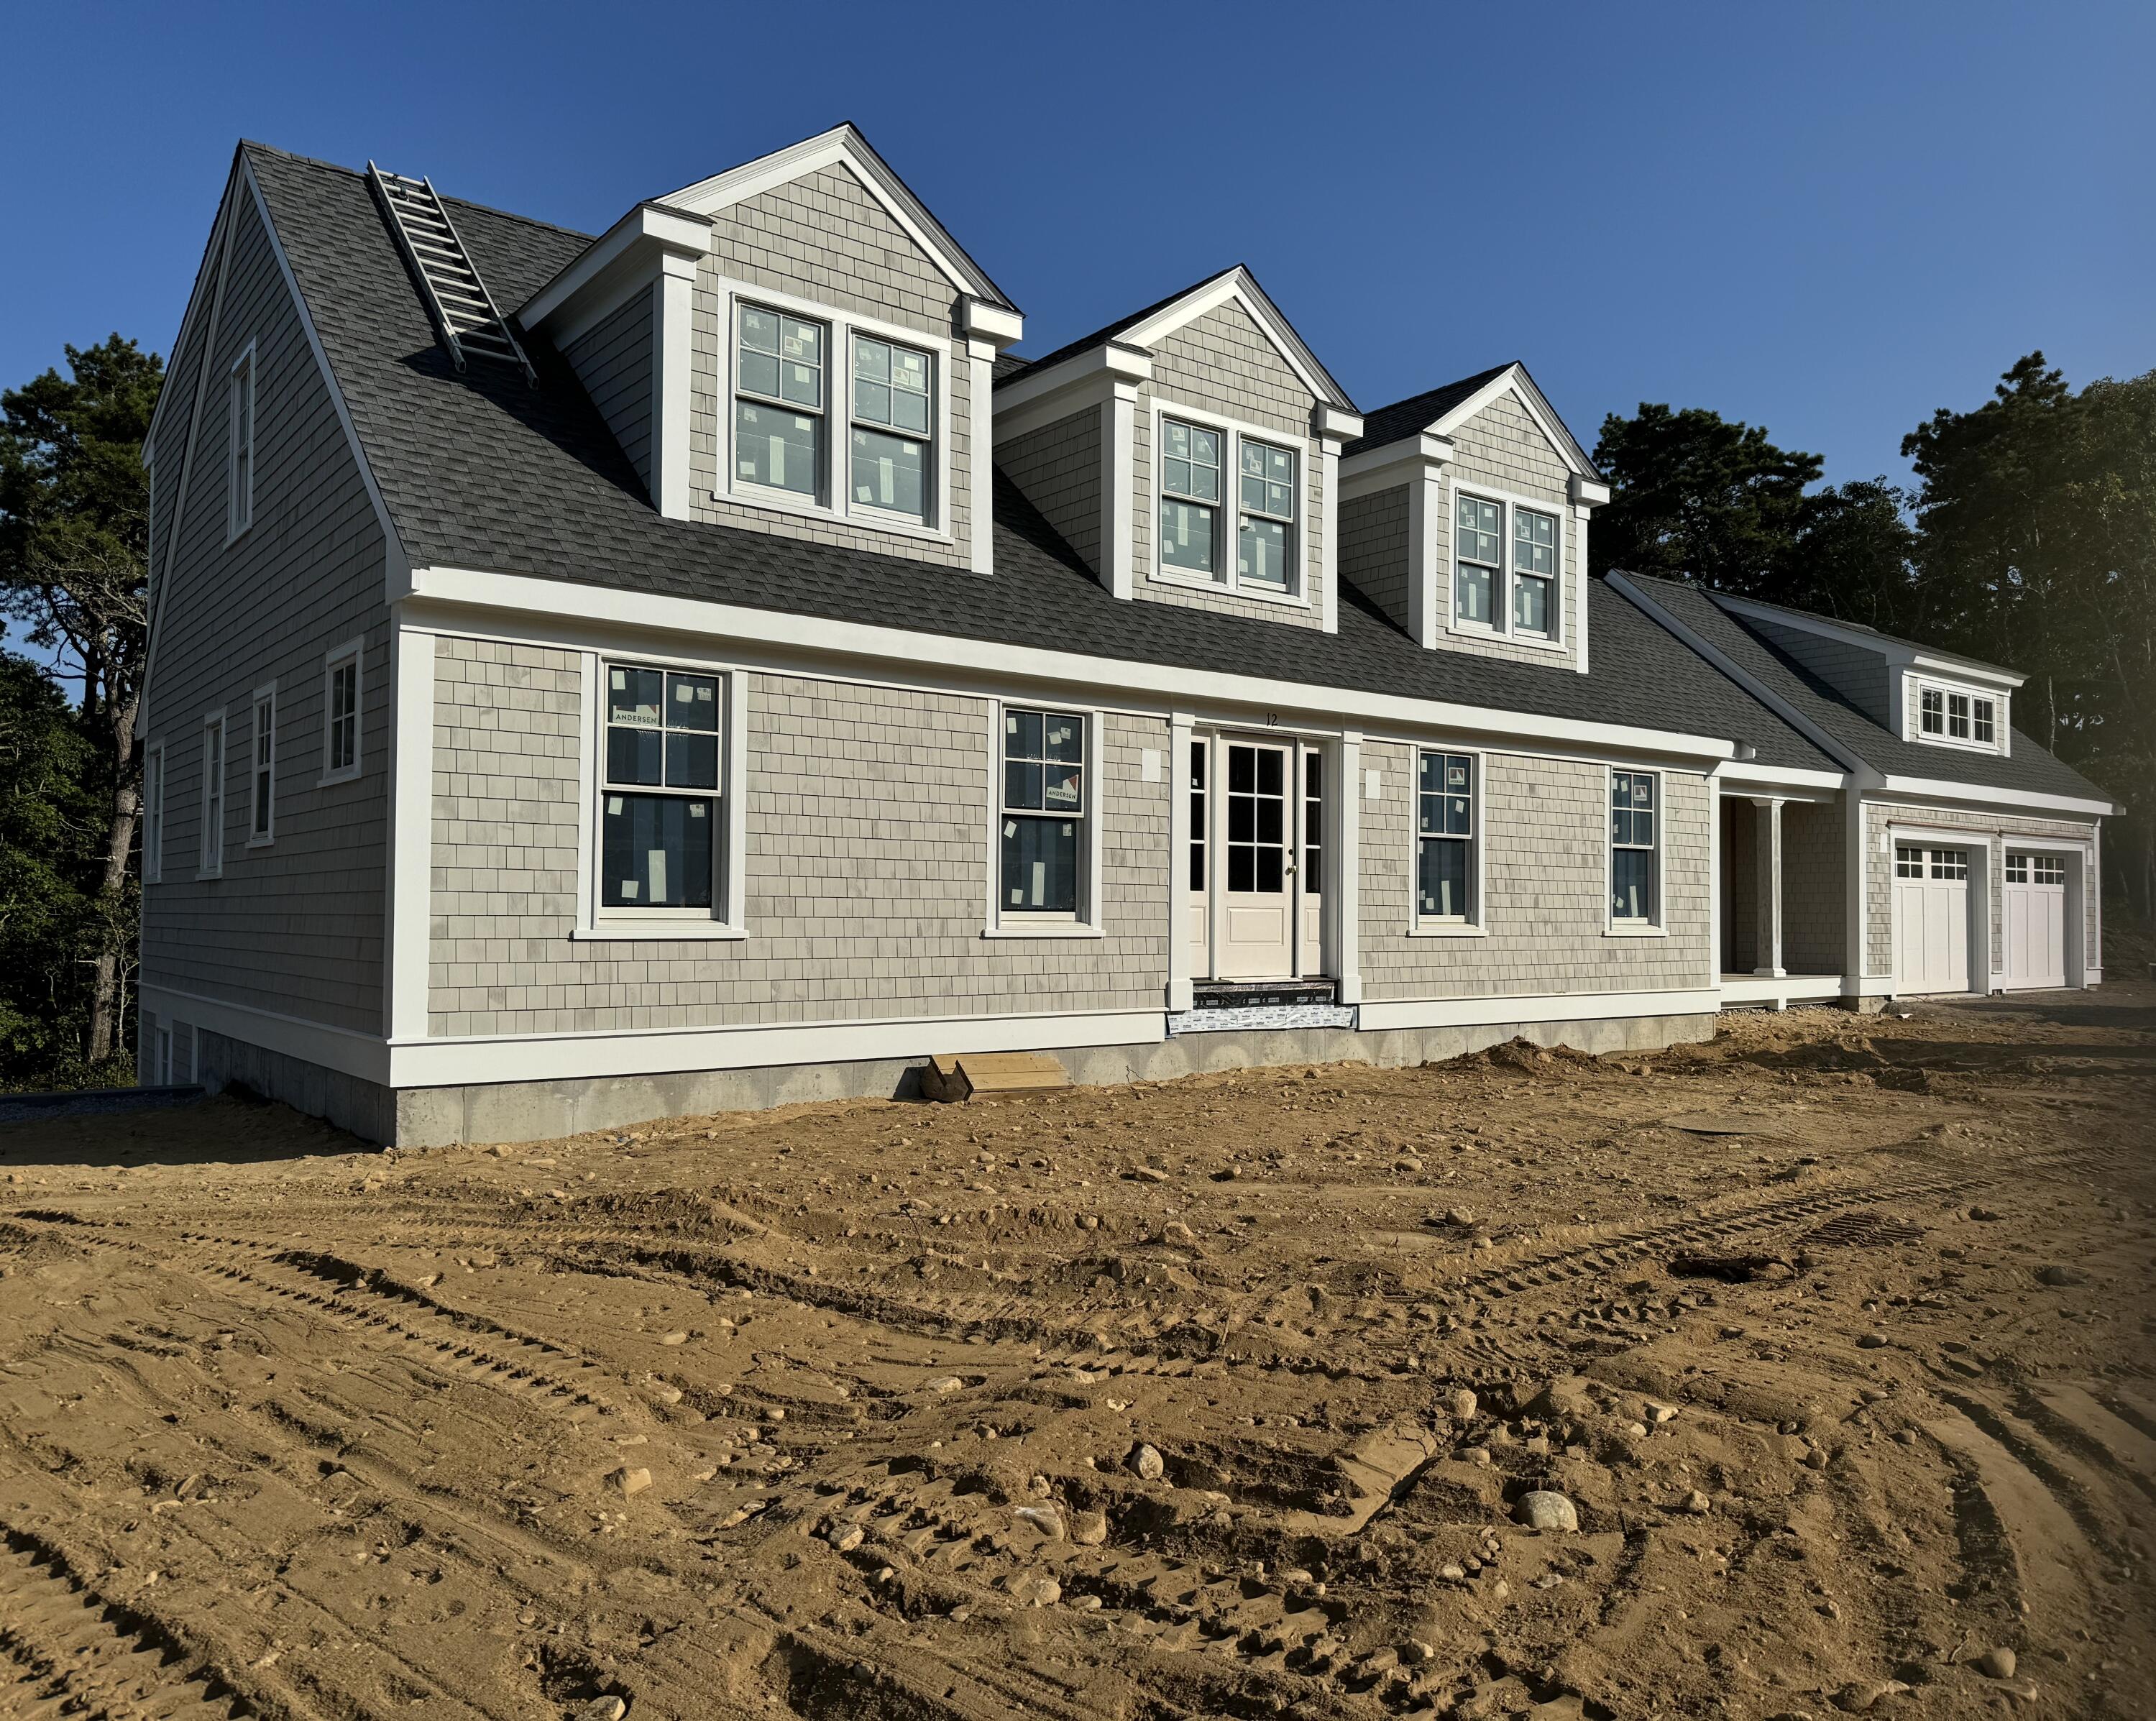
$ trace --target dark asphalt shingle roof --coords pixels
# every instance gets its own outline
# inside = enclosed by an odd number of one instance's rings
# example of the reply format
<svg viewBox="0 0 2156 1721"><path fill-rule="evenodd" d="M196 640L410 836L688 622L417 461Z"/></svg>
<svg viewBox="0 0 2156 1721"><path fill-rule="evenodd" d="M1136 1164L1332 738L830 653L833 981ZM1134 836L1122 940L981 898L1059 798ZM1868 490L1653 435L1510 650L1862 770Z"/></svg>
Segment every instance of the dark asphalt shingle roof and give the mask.
<svg viewBox="0 0 2156 1721"><path fill-rule="evenodd" d="M411 563L499 571L1148 664L1751 742L1763 763L1830 770L1831 759L1601 582L1590 582L1592 673L1419 648L1352 587L1343 588L1337 634L1175 605L1116 601L1017 490L997 475L993 578L894 556L822 546L742 528L662 519L582 385L542 341L530 342L541 383L480 362L459 378L440 348L361 174L249 144L248 157ZM584 248L584 236L449 198L454 221L499 302L521 303Z"/></svg>
<svg viewBox="0 0 2156 1721"><path fill-rule="evenodd" d="M997 361L996 380L998 383L1028 369L1049 366L1103 343L1188 295L1234 272L1240 265L1230 265L1103 326L1035 357L1022 358L1015 355L1004 355Z"/></svg>
<svg viewBox="0 0 2156 1721"><path fill-rule="evenodd" d="M2112 797L2018 729L2013 731L2010 755L2001 756L1904 741L1841 692L1779 650L1695 584L1627 574L1645 596L1854 756L1885 774L1940 780L2023 792L2107 800Z"/></svg>
<svg viewBox="0 0 2156 1721"><path fill-rule="evenodd" d="M1364 434L1344 446L1343 457L1386 445L1419 433L1511 367L1510 362L1371 411L1364 417Z"/></svg>

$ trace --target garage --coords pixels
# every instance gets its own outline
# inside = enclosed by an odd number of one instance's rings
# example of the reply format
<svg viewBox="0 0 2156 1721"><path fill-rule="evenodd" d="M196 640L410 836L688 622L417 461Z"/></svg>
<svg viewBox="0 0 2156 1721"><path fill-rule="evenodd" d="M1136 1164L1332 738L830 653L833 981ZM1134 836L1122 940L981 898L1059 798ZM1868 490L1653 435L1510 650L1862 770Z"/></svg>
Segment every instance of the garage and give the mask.
<svg viewBox="0 0 2156 1721"><path fill-rule="evenodd" d="M2066 863L2061 856L2009 850L2005 855L2002 906L2006 963L2005 985L2010 989L2056 989L2066 985Z"/></svg>
<svg viewBox="0 0 2156 1721"><path fill-rule="evenodd" d="M1896 845L1893 907L1896 992L1902 996L1973 991L1970 981L1969 891L1969 861L1967 849Z"/></svg>

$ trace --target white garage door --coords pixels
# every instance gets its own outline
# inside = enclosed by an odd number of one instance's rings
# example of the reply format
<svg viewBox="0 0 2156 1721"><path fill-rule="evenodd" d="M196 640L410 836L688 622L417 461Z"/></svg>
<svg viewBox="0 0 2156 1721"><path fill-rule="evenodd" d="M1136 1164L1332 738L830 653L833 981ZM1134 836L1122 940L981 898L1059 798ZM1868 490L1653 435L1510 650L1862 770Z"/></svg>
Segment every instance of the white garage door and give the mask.
<svg viewBox="0 0 2156 1721"><path fill-rule="evenodd" d="M1897 845L1893 900L1896 990L1904 995L1971 991L1969 942L1968 855L1966 850L1928 848Z"/></svg>
<svg viewBox="0 0 2156 1721"><path fill-rule="evenodd" d="M2009 850L2005 857L2003 907L2007 963L2005 985L2010 989L2062 988L2065 984L2065 862L2060 857Z"/></svg>

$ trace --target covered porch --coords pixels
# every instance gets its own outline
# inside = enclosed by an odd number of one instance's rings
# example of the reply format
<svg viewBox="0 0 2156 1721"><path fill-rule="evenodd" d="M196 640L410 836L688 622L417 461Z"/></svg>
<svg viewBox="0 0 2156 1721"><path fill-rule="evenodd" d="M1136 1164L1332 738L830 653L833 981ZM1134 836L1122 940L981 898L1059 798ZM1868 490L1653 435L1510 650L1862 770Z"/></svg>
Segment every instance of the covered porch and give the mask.
<svg viewBox="0 0 2156 1721"><path fill-rule="evenodd" d="M1847 815L1840 797L1832 790L1757 790L1726 789L1720 800L1719 854L1720 983L1725 1005L1780 1008L1843 997L1847 943Z"/></svg>

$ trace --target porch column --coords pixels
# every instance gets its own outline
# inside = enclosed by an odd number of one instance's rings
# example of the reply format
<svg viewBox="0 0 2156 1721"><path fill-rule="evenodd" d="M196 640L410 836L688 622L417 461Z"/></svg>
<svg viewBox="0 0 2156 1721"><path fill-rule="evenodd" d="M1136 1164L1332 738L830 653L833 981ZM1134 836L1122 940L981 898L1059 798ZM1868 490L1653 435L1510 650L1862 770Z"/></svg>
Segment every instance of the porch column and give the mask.
<svg viewBox="0 0 2156 1721"><path fill-rule="evenodd" d="M1343 1005L1359 1004L1362 996L1358 943L1359 826L1366 789L1362 763L1360 732L1345 732L1339 742L1331 850L1327 859L1331 881L1323 898L1332 937L1329 940L1338 1002Z"/></svg>
<svg viewBox="0 0 2156 1721"><path fill-rule="evenodd" d="M1786 974L1783 958L1783 889L1784 872L1782 799L1753 798L1758 816L1755 843L1756 918L1755 975L1782 979Z"/></svg>
<svg viewBox="0 0 2156 1721"><path fill-rule="evenodd" d="M1170 798L1169 822L1170 858L1168 883L1169 932L1166 1008L1175 1014L1190 1009L1194 1002L1189 927L1190 907L1191 794L1189 778L1194 719L1190 713L1175 712L1169 718L1170 741L1167 773Z"/></svg>

